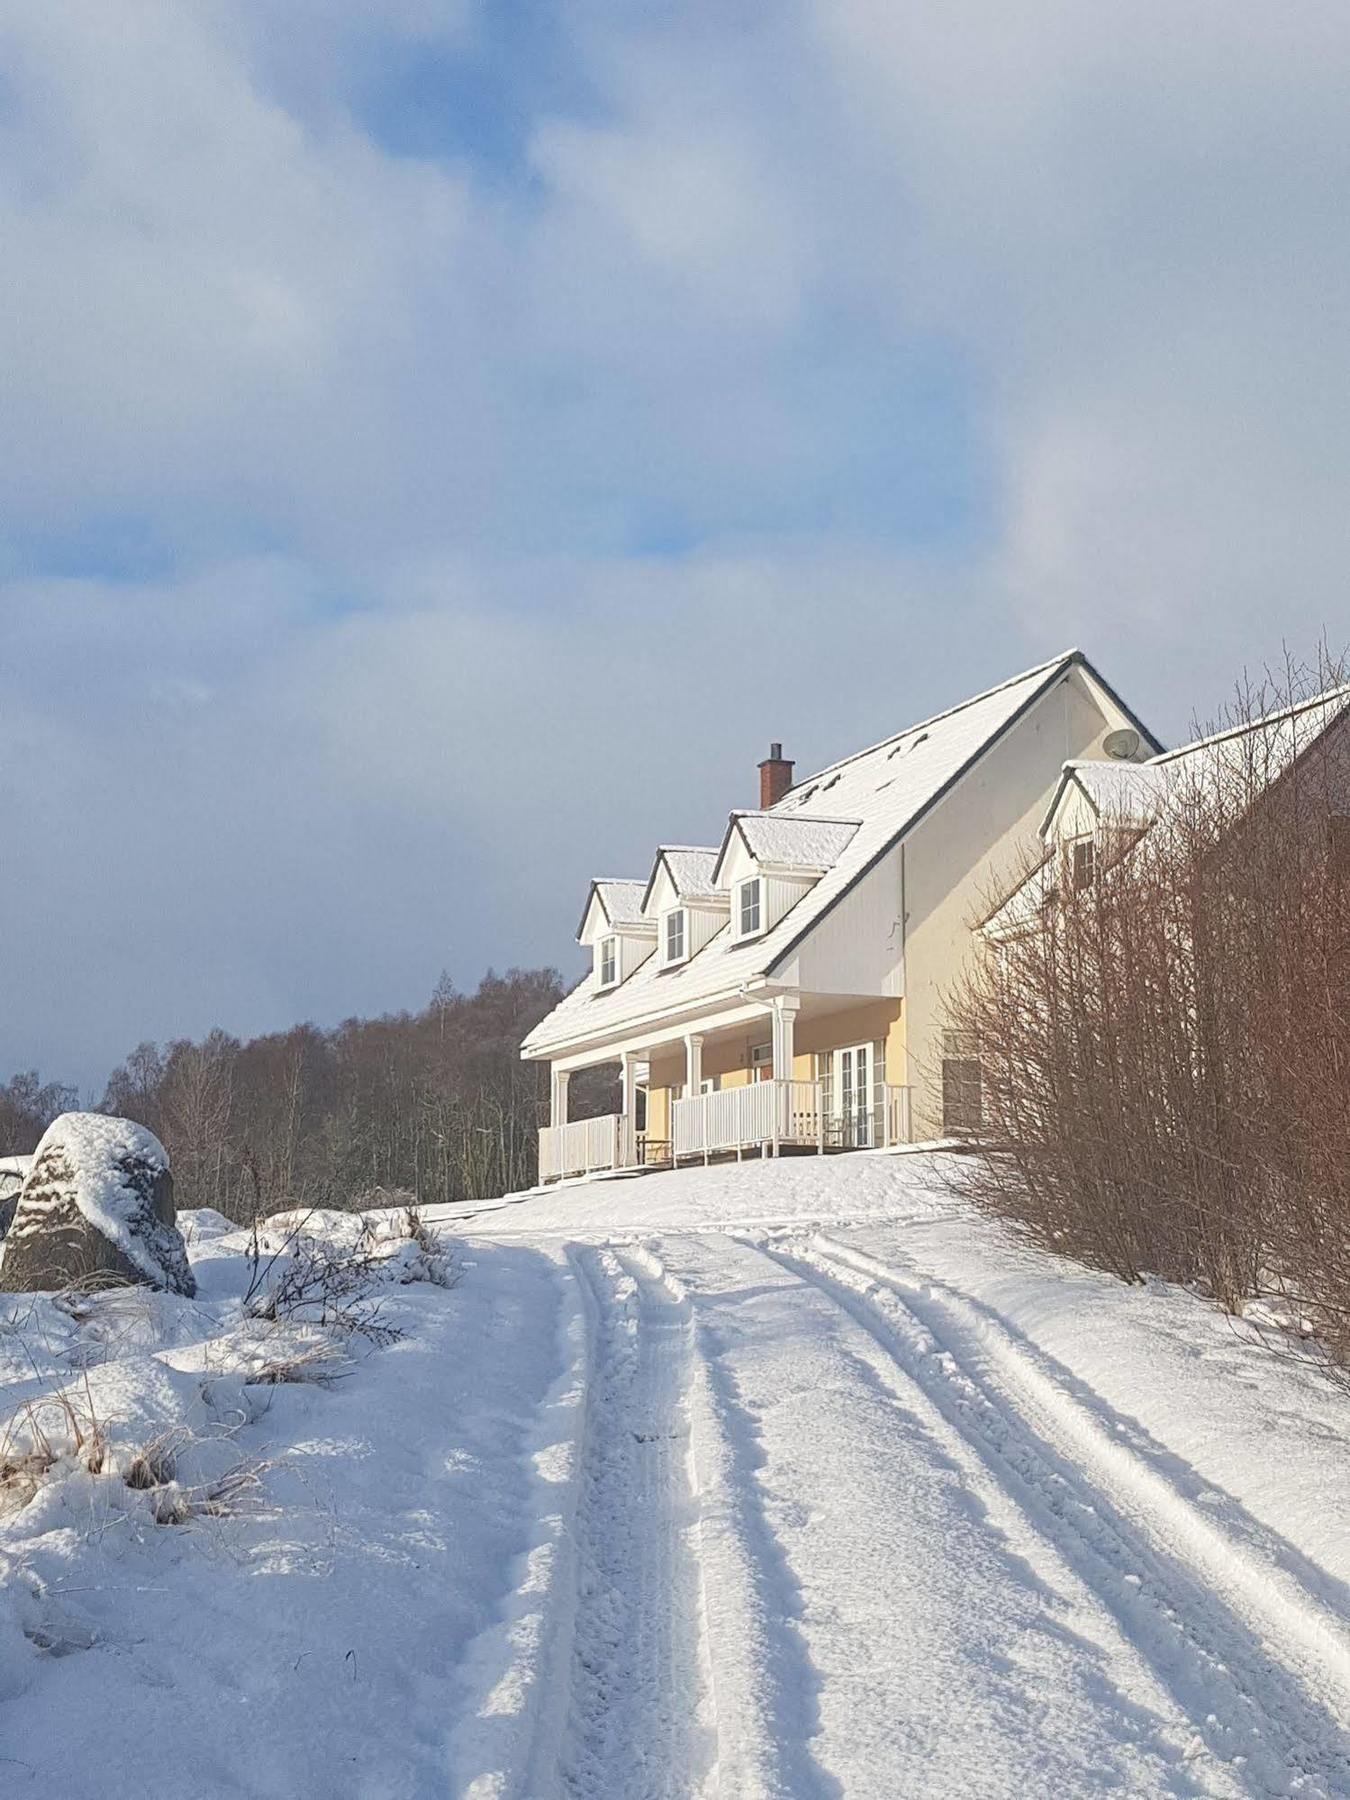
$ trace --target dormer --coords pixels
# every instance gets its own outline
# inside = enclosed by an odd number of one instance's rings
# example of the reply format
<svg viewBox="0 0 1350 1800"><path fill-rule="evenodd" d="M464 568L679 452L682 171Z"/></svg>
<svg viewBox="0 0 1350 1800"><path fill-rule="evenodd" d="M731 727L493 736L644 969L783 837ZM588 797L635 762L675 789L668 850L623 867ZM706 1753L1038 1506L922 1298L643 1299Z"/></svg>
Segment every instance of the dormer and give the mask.
<svg viewBox="0 0 1350 1800"><path fill-rule="evenodd" d="M603 878L592 881L577 937L578 943L592 951L596 990L603 993L618 986L653 954L656 935L655 925L642 915L643 883L635 880Z"/></svg>
<svg viewBox="0 0 1350 1800"><path fill-rule="evenodd" d="M713 848L666 846L659 848L642 902L643 915L657 931L657 953L663 968L679 968L700 951L727 923L730 903L728 894L712 879L719 853Z"/></svg>
<svg viewBox="0 0 1350 1800"><path fill-rule="evenodd" d="M714 884L730 895L732 942L751 942L771 930L835 864L859 828L859 821L760 811L732 813L713 874Z"/></svg>
<svg viewBox="0 0 1350 1800"><path fill-rule="evenodd" d="M1113 863L1147 826L1155 812L1163 777L1156 762L1112 761L1075 761L1067 763L1040 830L1048 857L1059 864L1055 879L1068 892L1092 886L1100 867Z"/></svg>

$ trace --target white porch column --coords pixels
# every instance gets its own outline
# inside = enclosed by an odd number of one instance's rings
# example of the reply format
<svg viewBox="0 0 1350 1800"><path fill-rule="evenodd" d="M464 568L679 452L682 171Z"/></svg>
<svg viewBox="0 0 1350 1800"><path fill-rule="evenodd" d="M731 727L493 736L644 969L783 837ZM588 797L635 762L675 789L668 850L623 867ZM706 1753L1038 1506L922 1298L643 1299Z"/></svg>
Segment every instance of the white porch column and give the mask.
<svg viewBox="0 0 1350 1800"><path fill-rule="evenodd" d="M686 1075L685 1090L686 1096L696 1097L700 1092L702 1081L702 1058L703 1036L699 1034L689 1034L685 1036L686 1058Z"/></svg>
<svg viewBox="0 0 1350 1800"><path fill-rule="evenodd" d="M568 1121L568 1089L570 1078L570 1071L562 1070L554 1066L551 1070L550 1124L555 1127L565 1125Z"/></svg>
<svg viewBox="0 0 1350 1800"><path fill-rule="evenodd" d="M772 1047L774 1086L774 1120L773 1155L778 1156L781 1137L790 1130L791 1090L786 1084L793 1079L795 1019L800 1003L795 995L781 995L774 998L772 1016Z"/></svg>
<svg viewBox="0 0 1350 1800"><path fill-rule="evenodd" d="M781 995L774 999L772 1019L772 1043L773 1073L776 1080L791 1080L793 1076L795 1018L801 1002L795 995Z"/></svg>
<svg viewBox="0 0 1350 1800"><path fill-rule="evenodd" d="M634 1052L624 1052L622 1059L621 1089L622 1135L620 1153L624 1166L635 1166L637 1159L636 1124L637 1075L641 1063L644 1059Z"/></svg>

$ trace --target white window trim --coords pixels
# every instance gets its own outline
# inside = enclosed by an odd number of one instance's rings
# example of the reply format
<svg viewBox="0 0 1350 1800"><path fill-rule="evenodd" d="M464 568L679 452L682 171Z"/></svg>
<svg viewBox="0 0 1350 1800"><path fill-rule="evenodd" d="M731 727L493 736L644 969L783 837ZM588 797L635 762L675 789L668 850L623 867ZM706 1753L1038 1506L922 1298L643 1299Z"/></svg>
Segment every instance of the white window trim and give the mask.
<svg viewBox="0 0 1350 1800"><path fill-rule="evenodd" d="M682 906L671 909L663 915L661 931L662 966L669 967L679 966L689 958L689 921L687 909ZM672 955L670 951L671 925L677 917L680 921L680 948L677 954Z"/></svg>
<svg viewBox="0 0 1350 1800"><path fill-rule="evenodd" d="M736 885L736 934L738 941L746 941L762 935L765 929L765 889L762 877L757 875L747 878ZM756 905L757 923L752 927L747 928L744 923L744 902L747 889L756 888Z"/></svg>
<svg viewBox="0 0 1350 1800"><path fill-rule="evenodd" d="M598 984L601 989L608 989L617 985L619 979L620 961L618 938L616 934L609 934L598 941L597 952ZM612 969L607 977L605 971L606 952L608 948L612 956Z"/></svg>

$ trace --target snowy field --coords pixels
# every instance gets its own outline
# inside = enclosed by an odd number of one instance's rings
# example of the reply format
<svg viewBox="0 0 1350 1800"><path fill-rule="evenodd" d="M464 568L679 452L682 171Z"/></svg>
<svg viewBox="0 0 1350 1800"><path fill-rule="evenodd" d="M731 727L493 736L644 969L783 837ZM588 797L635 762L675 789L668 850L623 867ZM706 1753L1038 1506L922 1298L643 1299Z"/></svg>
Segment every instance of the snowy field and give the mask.
<svg viewBox="0 0 1350 1800"><path fill-rule="evenodd" d="M568 1797L793 1796L1350 1795L1350 1400L1184 1292L1125 1287L1020 1250L944 1195L926 1158L876 1155L726 1167L572 1186L441 1219L461 1277L454 1288L391 1279L378 1293L395 1342L340 1337L336 1380L258 1383L283 1346L241 1311L245 1240L207 1215L188 1220L198 1299L108 1295L71 1314L47 1300L7 1300L0 1335L6 1417L28 1400L64 1392L76 1417L105 1421L99 1472L68 1454L0 1517L0 1793L68 1800L126 1796ZM131 1453L170 1434L175 1480L128 1487Z"/></svg>

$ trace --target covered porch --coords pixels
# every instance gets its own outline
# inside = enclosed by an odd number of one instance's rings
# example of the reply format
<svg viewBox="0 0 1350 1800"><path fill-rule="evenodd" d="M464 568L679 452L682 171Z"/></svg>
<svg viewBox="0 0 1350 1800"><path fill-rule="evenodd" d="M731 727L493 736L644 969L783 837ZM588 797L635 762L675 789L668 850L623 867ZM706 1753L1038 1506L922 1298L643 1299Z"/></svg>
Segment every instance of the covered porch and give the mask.
<svg viewBox="0 0 1350 1800"><path fill-rule="evenodd" d="M906 1082L902 1006L898 999L780 993L750 1000L652 1041L586 1057L580 1054L552 1064L551 1121L540 1133L540 1180L548 1181L607 1172L635 1172L695 1161L892 1147L913 1142L911 1090ZM620 1111L594 1118L568 1120L568 1088L573 1069L617 1060L620 1070Z"/></svg>

